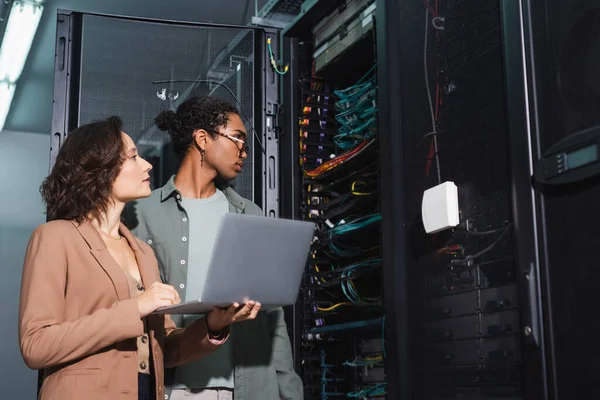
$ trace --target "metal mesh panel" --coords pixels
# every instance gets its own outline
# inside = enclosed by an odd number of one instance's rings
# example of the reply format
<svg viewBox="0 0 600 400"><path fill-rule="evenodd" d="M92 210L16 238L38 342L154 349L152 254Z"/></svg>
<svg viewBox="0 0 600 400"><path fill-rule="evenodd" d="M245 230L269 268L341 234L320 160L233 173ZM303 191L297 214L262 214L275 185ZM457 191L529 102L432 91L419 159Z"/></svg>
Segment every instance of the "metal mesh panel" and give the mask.
<svg viewBox="0 0 600 400"><path fill-rule="evenodd" d="M90 15L84 15L82 41L79 125L112 115L118 115L123 119L126 132L132 136L142 155L153 164L153 183L155 187L164 184L177 169L178 161L172 152L169 136L154 125L154 119L159 112L168 108L174 109L183 101L191 96L209 94L231 103L238 108L242 107L250 122L241 115L250 137L252 133L254 74L254 31L250 29L183 25L124 19ZM244 173L236 178L233 185L242 196L253 200L254 176L253 145L245 163ZM154 83L163 80L212 80L222 84L180 82Z"/></svg>
<svg viewBox="0 0 600 400"><path fill-rule="evenodd" d="M407 269L411 351L410 358L413 397L421 399L459 398L520 398L521 389L518 299L516 295L514 257L510 229L486 235L470 235L448 232L426 235L422 226L420 204L424 190L445 181L453 181L458 185L461 222L470 221L469 227L484 231L508 226L512 220L507 143L507 133L499 6L498 0L475 1L455 0L434 2L427 1L406 3L399 28L404 39L401 44L402 103L401 107L405 173L406 215L408 225L409 255ZM452 263L476 255L472 262ZM493 244L489 250L477 255Z"/></svg>

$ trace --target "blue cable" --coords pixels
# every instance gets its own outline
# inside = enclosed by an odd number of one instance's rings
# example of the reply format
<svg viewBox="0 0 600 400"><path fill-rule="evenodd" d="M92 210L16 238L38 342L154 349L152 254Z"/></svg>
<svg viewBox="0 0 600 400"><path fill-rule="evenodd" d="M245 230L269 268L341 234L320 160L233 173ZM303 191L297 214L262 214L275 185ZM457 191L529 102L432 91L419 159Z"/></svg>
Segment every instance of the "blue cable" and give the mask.
<svg viewBox="0 0 600 400"><path fill-rule="evenodd" d="M361 217L349 222L342 224L336 226L328 231L327 232L332 238L336 236L342 235L354 230L360 229L377 222L381 221L382 217L379 213L374 213Z"/></svg>
<svg viewBox="0 0 600 400"><path fill-rule="evenodd" d="M329 246L332 252L344 257L351 257L359 255L363 252L362 248L354 246L347 246L335 241L341 236L353 231L361 229L378 222L381 220L381 215L377 213L364 216L344 224L338 225L326 232L326 235L329 240Z"/></svg>
<svg viewBox="0 0 600 400"><path fill-rule="evenodd" d="M355 367L359 367L370 366L375 365L381 362L381 360L364 360L360 361L347 361L343 363L344 366Z"/></svg>
<svg viewBox="0 0 600 400"><path fill-rule="evenodd" d="M284 75L288 72L289 66L287 65L285 66L283 71L279 70L278 66L273 53L271 43L271 39L269 36L267 39L267 45L269 53L271 64L276 73L280 75Z"/></svg>
<svg viewBox="0 0 600 400"><path fill-rule="evenodd" d="M347 397L354 398L364 398L374 396L382 395L386 394L386 387L387 383L383 382L385 383L380 383L372 386L366 387L358 391L352 392L347 394Z"/></svg>
<svg viewBox="0 0 600 400"><path fill-rule="evenodd" d="M346 223L340 224L329 230L328 233L331 237L342 235L355 230L358 230L381 220L381 214L369 214Z"/></svg>
<svg viewBox="0 0 600 400"><path fill-rule="evenodd" d="M379 265L382 263L382 258L375 258L347 266L342 272L341 275L342 282L341 283L341 288L344 294L352 303L356 304L360 304L367 305L371 303L364 303L355 289L351 283L350 285L350 281L354 276L354 272L357 268L364 267Z"/></svg>
<svg viewBox="0 0 600 400"><path fill-rule="evenodd" d="M376 103L377 91L375 73L376 64L355 84L342 90L333 91L339 99L335 106L337 113L335 117L340 125L337 135L334 136L334 142L338 148L344 151L348 151L358 146L361 142L374 136L377 121L376 114L378 110Z"/></svg>

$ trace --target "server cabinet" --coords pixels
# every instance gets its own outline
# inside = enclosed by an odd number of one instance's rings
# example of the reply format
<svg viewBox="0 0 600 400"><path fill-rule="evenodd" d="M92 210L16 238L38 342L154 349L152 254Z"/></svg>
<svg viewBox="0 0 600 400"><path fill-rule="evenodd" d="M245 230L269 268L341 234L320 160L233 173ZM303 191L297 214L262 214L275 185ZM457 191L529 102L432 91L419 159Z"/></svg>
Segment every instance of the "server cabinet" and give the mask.
<svg viewBox="0 0 600 400"><path fill-rule="evenodd" d="M164 184L177 169L178 162L171 148L169 137L154 126L154 118L162 109L175 108L184 100L194 95L213 95L229 102L238 108L252 140L244 172L233 183L239 194L260 204L267 215L278 216L278 185L272 160L278 160L278 148L274 139L274 128L276 124L279 82L274 72L266 67L269 63L267 38L277 47L278 39L277 32L258 28L144 19L103 15L59 10L57 17L54 102L51 153L52 166L61 143L70 131L79 125L112 115L118 115L123 119L125 128L137 144L141 154L153 164L152 181L154 189Z"/></svg>
<svg viewBox="0 0 600 400"><path fill-rule="evenodd" d="M520 266L515 256L509 149L502 39L503 28L499 2L427 1L405 4L396 16L400 42L388 57L397 57L398 86L394 88L400 101L395 108L400 115L397 127L401 150L396 166L401 172L403 223L395 228L404 231L402 245L407 255L396 267L404 269L406 276L408 342L405 348L409 374L408 391L411 399L431 399L455 397L478 399L491 398L515 399L524 397L521 329L522 299L518 294ZM421 205L424 191L447 181L457 185L460 224L454 228L431 235L424 232Z"/></svg>
<svg viewBox="0 0 600 400"><path fill-rule="evenodd" d="M600 93L598 89L600 58L598 31L600 19L600 2L537 1L504 2L505 25L514 29L507 32L505 47L508 83L508 107L511 126L510 130L515 208L518 218L517 245L521 247L519 257L526 283L523 293L529 307L524 323L525 356L531 361L526 373L534 379L528 391L530 398L565 399L577 396L597 398L600 390L594 380L600 373L598 364L594 361L595 341L600 331L600 325L589 318L596 312L594 286L600 275L596 266L595 245L600 239L596 225L600 218L596 205L600 200L598 138Z"/></svg>
<svg viewBox="0 0 600 400"><path fill-rule="evenodd" d="M352 397L400 399L405 385L405 354L402 339L407 326L403 318L405 310L401 305L405 297L403 271L397 267L405 249L396 242L402 211L399 193L397 161L399 136L391 121L398 114L387 101L389 66L385 46L393 46L394 39L388 36L392 30L387 14L398 10L397 5L381 1L312 1L304 2L302 13L282 32L282 59L291 66L282 79L282 99L285 120L281 139L282 215L289 218L310 219L318 224L317 237L292 322L296 369L303 379L305 399L343 398ZM346 290L349 284L356 285L356 292L372 301L359 301ZM359 277L347 276L349 270L362 272ZM368 189L356 190L356 184L368 183ZM339 241L330 246L332 236Z"/></svg>

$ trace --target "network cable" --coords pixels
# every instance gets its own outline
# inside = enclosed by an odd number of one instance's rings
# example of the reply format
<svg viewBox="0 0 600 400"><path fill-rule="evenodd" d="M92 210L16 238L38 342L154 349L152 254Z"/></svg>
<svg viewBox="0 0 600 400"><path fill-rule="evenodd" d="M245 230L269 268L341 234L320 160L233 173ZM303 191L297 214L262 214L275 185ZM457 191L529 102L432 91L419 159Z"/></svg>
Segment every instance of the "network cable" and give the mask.
<svg viewBox="0 0 600 400"><path fill-rule="evenodd" d="M276 73L280 75L284 75L288 72L289 68L289 64L285 66L283 71L279 70L278 65L278 64L275 59L274 56L272 49L271 41L271 37L267 37L267 45L269 53L270 59L271 64Z"/></svg>
<svg viewBox="0 0 600 400"><path fill-rule="evenodd" d="M325 233L325 237L329 240L329 247L332 252L343 257L351 257L360 255L365 250L358 246L349 246L339 242L340 237L357 230L362 229L378 222L381 221L381 214L371 214L366 216L358 218L352 221L337 225Z"/></svg>
<svg viewBox="0 0 600 400"><path fill-rule="evenodd" d="M371 76L375 70L375 66L354 85L342 90L333 91L339 99L335 106L338 112L335 117L340 125L338 133L334 138L334 141L339 148L343 150L349 150L359 145L362 140L368 139L374 136L377 119L376 115L378 108L376 104L376 93L375 75Z"/></svg>
<svg viewBox="0 0 600 400"><path fill-rule="evenodd" d="M477 253L468 256L463 259L459 260L452 260L450 264L456 264L463 265L487 253L492 250L495 246L499 244L507 233L511 231L512 225L513 224L509 224L509 225L505 227L502 233L498 236L494 242L493 242L484 249Z"/></svg>
<svg viewBox="0 0 600 400"><path fill-rule="evenodd" d="M368 139L363 141L360 145L353 149L337 157L322 164L318 167L313 170L308 171L304 171L304 175L309 178L317 178L325 173L329 172L334 169L345 163L360 154L373 144L375 140L373 139Z"/></svg>
<svg viewBox="0 0 600 400"><path fill-rule="evenodd" d="M354 367L358 367L373 366L378 364L382 362L384 358L383 358L382 354L378 356L372 357L358 358L358 357L352 361L347 361L342 364L345 366Z"/></svg>
<svg viewBox="0 0 600 400"><path fill-rule="evenodd" d="M377 396L381 396L386 394L386 387L387 383L383 382L375 385L366 387L358 391L352 392L347 394L347 397L351 398L355 398L364 399L368 397Z"/></svg>

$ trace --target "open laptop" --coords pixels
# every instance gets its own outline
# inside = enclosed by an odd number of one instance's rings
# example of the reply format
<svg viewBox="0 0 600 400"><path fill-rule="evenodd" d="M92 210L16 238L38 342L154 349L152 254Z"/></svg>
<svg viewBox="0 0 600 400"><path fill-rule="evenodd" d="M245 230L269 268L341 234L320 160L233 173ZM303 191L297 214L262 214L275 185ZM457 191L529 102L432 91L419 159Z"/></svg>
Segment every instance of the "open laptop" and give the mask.
<svg viewBox="0 0 600 400"><path fill-rule="evenodd" d="M316 225L310 222L226 213L221 217L202 295L198 300L183 302L177 305L162 308L154 312L160 314L205 314L215 306L227 307L234 303L244 304L251 299L261 303L261 310L292 304L296 302Z"/></svg>

